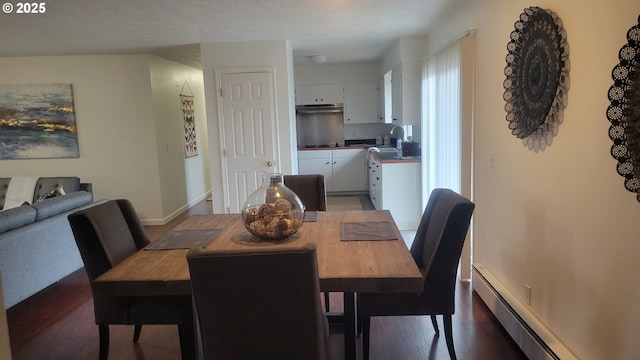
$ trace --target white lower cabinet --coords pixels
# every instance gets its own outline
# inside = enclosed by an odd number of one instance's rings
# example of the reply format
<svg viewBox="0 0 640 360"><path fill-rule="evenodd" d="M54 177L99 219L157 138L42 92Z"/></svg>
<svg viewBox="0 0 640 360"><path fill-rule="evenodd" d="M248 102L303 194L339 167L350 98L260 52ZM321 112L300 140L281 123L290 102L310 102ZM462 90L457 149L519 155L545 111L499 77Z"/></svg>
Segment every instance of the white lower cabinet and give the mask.
<svg viewBox="0 0 640 360"><path fill-rule="evenodd" d="M359 192L366 191L366 150L360 149L356 150L333 150L332 153L333 160L332 179L327 191L342 192Z"/></svg>
<svg viewBox="0 0 640 360"><path fill-rule="evenodd" d="M376 210L389 210L400 230L416 230L422 214L421 203L421 190L420 163L416 162L404 162L384 163L372 158L368 162L369 168L369 194Z"/></svg>
<svg viewBox="0 0 640 360"><path fill-rule="evenodd" d="M307 151L298 151L299 167L299 174L319 174L324 176L326 182L332 175L332 163L331 150L311 150Z"/></svg>
<svg viewBox="0 0 640 360"><path fill-rule="evenodd" d="M325 176L325 184L327 192L363 192L367 190L366 185L366 150L362 149L341 149L339 150L307 150L298 152L299 168L299 174L320 174Z"/></svg>
<svg viewBox="0 0 640 360"><path fill-rule="evenodd" d="M380 162L370 157L368 164L369 169L368 173L369 195L373 204L376 209L381 209L381 199L382 201L381 192L382 188L381 183L381 175L382 171Z"/></svg>

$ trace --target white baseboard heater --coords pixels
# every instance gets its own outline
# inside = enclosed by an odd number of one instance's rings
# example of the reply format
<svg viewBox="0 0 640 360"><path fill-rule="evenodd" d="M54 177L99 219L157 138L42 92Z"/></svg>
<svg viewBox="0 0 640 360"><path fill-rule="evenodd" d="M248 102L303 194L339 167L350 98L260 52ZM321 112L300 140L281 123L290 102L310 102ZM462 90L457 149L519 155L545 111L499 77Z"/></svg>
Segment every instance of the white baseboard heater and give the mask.
<svg viewBox="0 0 640 360"><path fill-rule="evenodd" d="M510 335L530 360L578 360L531 312L527 307L523 304L481 263L473 263L472 285L474 289Z"/></svg>

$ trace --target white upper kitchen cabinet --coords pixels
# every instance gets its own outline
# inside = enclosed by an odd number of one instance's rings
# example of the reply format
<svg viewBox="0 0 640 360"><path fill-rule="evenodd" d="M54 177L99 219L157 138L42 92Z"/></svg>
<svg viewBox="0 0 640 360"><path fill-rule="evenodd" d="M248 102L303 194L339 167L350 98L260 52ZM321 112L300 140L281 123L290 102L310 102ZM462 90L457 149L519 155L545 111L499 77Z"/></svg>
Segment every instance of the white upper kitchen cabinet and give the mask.
<svg viewBox="0 0 640 360"><path fill-rule="evenodd" d="M403 102L402 98L403 94L402 89L402 64L399 64L392 68L391 76L392 92L392 106L391 115L393 123L397 125L402 125L403 115Z"/></svg>
<svg viewBox="0 0 640 360"><path fill-rule="evenodd" d="M420 125L421 121L421 63L418 61L403 61L392 68L392 114L393 124L398 125Z"/></svg>
<svg viewBox="0 0 640 360"><path fill-rule="evenodd" d="M344 90L342 85L298 85L296 88L296 105L326 104L340 103L344 103Z"/></svg>
<svg viewBox="0 0 640 360"><path fill-rule="evenodd" d="M378 122L383 123L385 122L385 103L384 82L384 78L383 76L379 78L377 86L377 101Z"/></svg>
<svg viewBox="0 0 640 360"><path fill-rule="evenodd" d="M364 83L362 84L348 84L344 85L344 124L378 123L378 104L377 83Z"/></svg>

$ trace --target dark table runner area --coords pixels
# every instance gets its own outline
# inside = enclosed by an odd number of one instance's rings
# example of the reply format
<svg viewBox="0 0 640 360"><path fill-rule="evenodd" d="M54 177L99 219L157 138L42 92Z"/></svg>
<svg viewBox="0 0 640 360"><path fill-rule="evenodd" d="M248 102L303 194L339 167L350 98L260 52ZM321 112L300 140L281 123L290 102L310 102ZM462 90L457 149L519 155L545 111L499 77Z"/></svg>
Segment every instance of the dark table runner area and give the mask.
<svg viewBox="0 0 640 360"><path fill-rule="evenodd" d="M396 240L397 238L389 222L354 222L350 223L341 223L341 241L356 241L360 240L364 241L377 240Z"/></svg>
<svg viewBox="0 0 640 360"><path fill-rule="evenodd" d="M205 247L219 235L222 229L213 229L211 230L177 230L171 232L156 242L146 247L145 250L160 250L183 249L190 249L198 247Z"/></svg>

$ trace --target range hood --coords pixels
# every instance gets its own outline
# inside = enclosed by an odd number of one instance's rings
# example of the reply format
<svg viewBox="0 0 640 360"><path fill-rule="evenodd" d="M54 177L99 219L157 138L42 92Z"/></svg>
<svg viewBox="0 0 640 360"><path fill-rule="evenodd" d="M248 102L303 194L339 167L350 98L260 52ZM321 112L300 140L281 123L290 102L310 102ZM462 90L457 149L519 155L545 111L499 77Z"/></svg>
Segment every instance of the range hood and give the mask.
<svg viewBox="0 0 640 360"><path fill-rule="evenodd" d="M326 104L300 105L296 106L296 122L297 144L299 146L320 145L344 143L344 124L343 103L337 103L335 104Z"/></svg>
<svg viewBox="0 0 640 360"><path fill-rule="evenodd" d="M336 113L343 113L343 103L336 103L334 104L321 104L299 105L296 106L296 112L304 114L306 113L311 114L318 114L323 113L327 114Z"/></svg>

